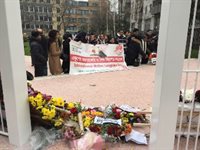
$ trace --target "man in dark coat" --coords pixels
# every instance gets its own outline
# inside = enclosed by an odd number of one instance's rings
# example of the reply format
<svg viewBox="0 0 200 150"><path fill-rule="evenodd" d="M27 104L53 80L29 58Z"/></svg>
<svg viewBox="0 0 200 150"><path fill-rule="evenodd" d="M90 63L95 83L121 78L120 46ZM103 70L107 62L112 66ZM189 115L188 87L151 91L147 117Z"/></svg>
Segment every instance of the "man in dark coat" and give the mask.
<svg viewBox="0 0 200 150"><path fill-rule="evenodd" d="M72 38L72 35L68 32L64 34L63 37L63 41L64 39L63 44L63 51L61 57L62 55L61 59L63 59L62 66L64 73L69 73L70 67L70 42Z"/></svg>
<svg viewBox="0 0 200 150"><path fill-rule="evenodd" d="M132 36L131 35L128 39L127 48L126 56L125 59L128 66L132 65L133 66L139 66L139 62L140 63L138 58L140 53L140 56L141 54L143 58L146 58L146 55L142 49L141 44L141 42L138 35L138 29L134 29Z"/></svg>
<svg viewBox="0 0 200 150"><path fill-rule="evenodd" d="M46 54L40 42L41 42L41 36L39 32L37 31L32 31L31 36L30 45L31 51L32 63L35 69L35 77L42 76L46 76L47 74L47 59Z"/></svg>

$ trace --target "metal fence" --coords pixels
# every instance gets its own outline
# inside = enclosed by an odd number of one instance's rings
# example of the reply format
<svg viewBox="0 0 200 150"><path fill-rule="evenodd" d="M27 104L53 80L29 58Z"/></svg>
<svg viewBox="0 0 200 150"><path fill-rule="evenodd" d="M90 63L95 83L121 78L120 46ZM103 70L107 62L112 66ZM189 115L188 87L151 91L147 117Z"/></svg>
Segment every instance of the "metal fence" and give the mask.
<svg viewBox="0 0 200 150"><path fill-rule="evenodd" d="M180 93L180 98L181 102L179 102L177 125L176 135L175 142L175 149L178 150L195 150L200 149L200 130L200 102L197 102L197 98L195 94L200 88L200 48L198 51L198 59L191 59L192 52L192 48L198 43L194 43L199 39L194 40L194 36L199 32L195 29L195 25L197 13L199 11L197 5L198 7L198 1L200 2L199 0L195 0L195 4L191 10L193 14L190 19L192 19L192 23L191 28L188 32L189 32L188 37L189 40L187 55L188 58L184 67L182 75L182 83L181 88L183 88Z"/></svg>

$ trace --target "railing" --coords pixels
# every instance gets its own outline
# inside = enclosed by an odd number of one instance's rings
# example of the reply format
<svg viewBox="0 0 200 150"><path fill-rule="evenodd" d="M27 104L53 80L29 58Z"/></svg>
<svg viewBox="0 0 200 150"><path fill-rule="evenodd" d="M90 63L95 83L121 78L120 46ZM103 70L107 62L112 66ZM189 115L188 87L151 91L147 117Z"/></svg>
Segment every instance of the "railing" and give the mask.
<svg viewBox="0 0 200 150"><path fill-rule="evenodd" d="M195 27L195 23L197 11L197 8L198 0L195 0L194 13L192 20L191 32L189 44L189 50L187 62L184 71L183 69L183 74L184 80L182 80L182 84L184 88L183 91L183 98L182 102L179 103L178 116L177 126L177 130L176 134L177 136L175 140L176 142L175 149L179 150L186 149L184 150L193 149L195 150L200 149L199 141L200 131L200 103L195 101L195 93L200 87L199 79L200 71L200 48L198 54L198 58L199 59L195 60L196 64L191 65L192 61L195 61L191 59L192 48L194 43ZM191 98L191 99L192 100L186 103L186 101L188 101L188 96L192 97ZM191 93L187 92L189 87Z"/></svg>

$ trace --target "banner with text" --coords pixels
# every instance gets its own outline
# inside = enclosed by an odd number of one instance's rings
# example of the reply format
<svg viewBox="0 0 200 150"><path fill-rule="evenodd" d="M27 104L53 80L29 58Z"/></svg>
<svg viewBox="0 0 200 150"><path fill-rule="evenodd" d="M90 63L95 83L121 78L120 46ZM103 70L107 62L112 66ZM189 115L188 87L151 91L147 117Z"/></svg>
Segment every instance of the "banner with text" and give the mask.
<svg viewBox="0 0 200 150"><path fill-rule="evenodd" d="M127 68L124 57L124 49L122 44L102 44L96 45L86 44L79 42L71 41L70 44L70 74L82 74L99 72L114 71L122 70L126 70Z"/></svg>

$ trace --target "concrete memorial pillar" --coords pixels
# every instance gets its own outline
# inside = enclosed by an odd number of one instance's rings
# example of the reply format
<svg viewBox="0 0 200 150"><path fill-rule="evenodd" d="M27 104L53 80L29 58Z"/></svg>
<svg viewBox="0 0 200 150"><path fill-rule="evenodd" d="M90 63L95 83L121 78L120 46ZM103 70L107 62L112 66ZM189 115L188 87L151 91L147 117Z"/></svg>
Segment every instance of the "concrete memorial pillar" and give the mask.
<svg viewBox="0 0 200 150"><path fill-rule="evenodd" d="M25 68L24 49L23 44L22 29L20 11L20 7L19 0L0 0L0 16L1 20L0 27L0 67L4 96L5 107L6 111L6 115L8 130L9 139L10 143L15 145L20 146L26 143L31 133L30 115L28 102L27 101L27 85Z"/></svg>
<svg viewBox="0 0 200 150"><path fill-rule="evenodd" d="M158 51L158 56L156 68L155 85L155 89L153 103L153 108L151 124L150 146L150 150L173 150L174 144L175 131L177 120L177 113L179 97L182 71L186 42L190 12L191 0L163 0L162 3L161 17L160 26L159 36Z"/></svg>

